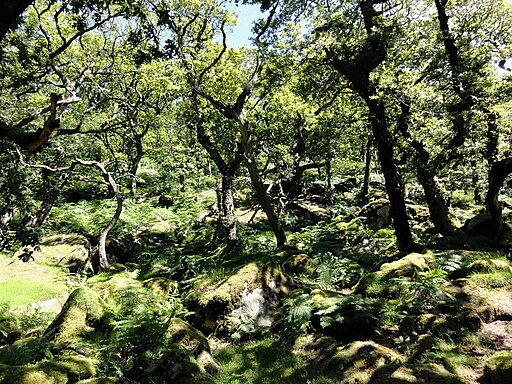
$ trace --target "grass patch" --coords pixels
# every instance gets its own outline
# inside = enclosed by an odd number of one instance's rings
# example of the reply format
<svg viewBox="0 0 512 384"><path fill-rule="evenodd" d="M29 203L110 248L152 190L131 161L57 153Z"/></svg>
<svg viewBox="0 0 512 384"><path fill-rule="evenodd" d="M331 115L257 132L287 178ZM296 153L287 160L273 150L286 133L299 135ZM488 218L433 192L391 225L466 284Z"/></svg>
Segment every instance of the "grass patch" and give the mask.
<svg viewBox="0 0 512 384"><path fill-rule="evenodd" d="M18 260L10 263L5 263L0 266L0 306L5 305L9 307L14 307L38 302L53 298L64 296L68 293L68 288L65 282L65 273L58 268L42 265L32 261L24 263Z"/></svg>
<svg viewBox="0 0 512 384"><path fill-rule="evenodd" d="M34 281L35 280L29 281L25 279L14 279L0 283L0 305L5 304L11 307L39 302L64 295L67 292L65 287L61 287L59 283L55 286L51 286L44 282Z"/></svg>
<svg viewBox="0 0 512 384"><path fill-rule="evenodd" d="M293 354L293 346L279 339L270 337L260 340L246 343L215 351L214 356L219 362L221 366L221 372L214 377L214 382L220 384L243 384L247 383L260 384L273 384L277 382L281 384L311 383L318 384L328 384L340 381L339 373L336 381L334 372L324 370L320 371L316 368L308 365L299 357Z"/></svg>
<svg viewBox="0 0 512 384"><path fill-rule="evenodd" d="M512 272L508 271L497 270L486 273L475 273L471 275L472 281L477 285L492 288L508 287L508 286L512 285Z"/></svg>

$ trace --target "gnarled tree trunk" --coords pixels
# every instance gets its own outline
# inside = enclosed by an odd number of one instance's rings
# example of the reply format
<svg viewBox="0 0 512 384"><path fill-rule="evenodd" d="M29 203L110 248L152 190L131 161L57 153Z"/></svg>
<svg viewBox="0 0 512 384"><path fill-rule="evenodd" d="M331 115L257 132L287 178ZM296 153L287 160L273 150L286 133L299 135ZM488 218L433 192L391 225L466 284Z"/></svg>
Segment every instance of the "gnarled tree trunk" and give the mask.
<svg viewBox="0 0 512 384"><path fill-rule="evenodd" d="M500 236L502 234L504 227L504 222L503 220L501 206L499 202L499 194L505 180L512 172L512 158L507 158L502 160L494 162L489 172L489 185L485 200L486 207L486 211L491 217L492 233L495 238Z"/></svg>

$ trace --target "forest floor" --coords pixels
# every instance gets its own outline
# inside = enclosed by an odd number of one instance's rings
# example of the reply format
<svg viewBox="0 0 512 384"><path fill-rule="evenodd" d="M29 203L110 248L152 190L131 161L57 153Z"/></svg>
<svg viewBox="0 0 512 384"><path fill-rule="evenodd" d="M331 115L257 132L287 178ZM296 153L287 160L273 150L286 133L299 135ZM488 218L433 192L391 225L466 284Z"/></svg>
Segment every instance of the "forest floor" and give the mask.
<svg viewBox="0 0 512 384"><path fill-rule="evenodd" d="M379 215L360 217L352 211L325 218L326 209L308 202L308 216L300 209L283 217L289 236L289 246L275 250L272 235L261 217L251 222L247 209L239 229L243 244L231 249L215 239L214 222L156 221L141 224L135 229L117 234L108 251L117 261L110 272L92 275L84 273L79 266L89 257L87 239L81 235L50 233L33 252L20 249L0 254L0 383L54 383L100 383L120 382L159 383L173 382L222 383L343 383L392 384L415 383L501 384L512 383L512 264L509 258L512 236L507 235L498 243L461 234L450 240L433 235L424 217L419 213L413 222L417 239L425 245L425 253L403 254L397 251L393 233Z"/></svg>

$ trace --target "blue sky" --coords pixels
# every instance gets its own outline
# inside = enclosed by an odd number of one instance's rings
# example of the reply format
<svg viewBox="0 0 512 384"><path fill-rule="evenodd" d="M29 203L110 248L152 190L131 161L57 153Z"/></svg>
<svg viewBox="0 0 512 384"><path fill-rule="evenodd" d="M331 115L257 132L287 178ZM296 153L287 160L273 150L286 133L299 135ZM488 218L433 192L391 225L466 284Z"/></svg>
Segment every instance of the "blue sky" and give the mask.
<svg viewBox="0 0 512 384"><path fill-rule="evenodd" d="M254 5L240 4L236 5L231 2L226 3L226 8L234 12L238 15L239 22L238 25L233 27L233 31L227 34L227 42L229 46L236 47L243 45L249 45L250 43L248 39L252 36L251 30L253 25L253 22L262 16L258 5Z"/></svg>

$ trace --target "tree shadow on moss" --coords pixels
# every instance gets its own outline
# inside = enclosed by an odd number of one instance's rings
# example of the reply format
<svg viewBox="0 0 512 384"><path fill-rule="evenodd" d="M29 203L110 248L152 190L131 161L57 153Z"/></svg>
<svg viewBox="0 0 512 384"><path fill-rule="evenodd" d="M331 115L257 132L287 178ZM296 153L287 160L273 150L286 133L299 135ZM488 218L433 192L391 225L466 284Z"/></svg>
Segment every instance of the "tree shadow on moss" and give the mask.
<svg viewBox="0 0 512 384"><path fill-rule="evenodd" d="M318 383L333 383L336 376L334 371L320 370L314 366L308 365L293 353L293 346L286 340L269 338L216 351L214 354L223 367L223 372L214 377L215 383L242 383L265 384L269 383L291 384L311 382Z"/></svg>

